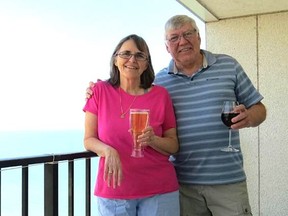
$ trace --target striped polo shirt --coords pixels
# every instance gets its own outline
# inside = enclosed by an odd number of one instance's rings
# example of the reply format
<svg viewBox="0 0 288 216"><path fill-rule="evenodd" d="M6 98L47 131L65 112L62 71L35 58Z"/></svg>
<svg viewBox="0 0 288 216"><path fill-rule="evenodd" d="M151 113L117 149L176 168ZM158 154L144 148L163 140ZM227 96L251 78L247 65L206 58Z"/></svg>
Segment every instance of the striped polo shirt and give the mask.
<svg viewBox="0 0 288 216"><path fill-rule="evenodd" d="M207 185L226 184L240 182L246 180L245 173L243 169L243 158L240 146L239 134L239 130L232 130L232 145L241 151L235 153L219 151L228 145L228 128L221 122L221 115L222 105L224 100L236 100L248 108L262 100L262 95L255 88L240 64L236 60L230 56L222 54L213 54L205 50L201 50L204 58L203 67L196 73L192 76L187 76L176 69L174 61L171 60L169 66L156 73L155 84L162 85L169 91L174 105L177 121L177 129L180 146L179 152L171 157L177 172L179 182L185 184L194 184Z"/></svg>

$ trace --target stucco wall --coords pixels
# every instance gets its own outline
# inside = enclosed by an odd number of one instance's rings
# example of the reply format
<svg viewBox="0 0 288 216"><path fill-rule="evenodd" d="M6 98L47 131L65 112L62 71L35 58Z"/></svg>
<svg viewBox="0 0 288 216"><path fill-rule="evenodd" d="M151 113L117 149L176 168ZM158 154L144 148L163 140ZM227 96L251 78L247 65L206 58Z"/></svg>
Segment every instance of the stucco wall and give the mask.
<svg viewBox="0 0 288 216"><path fill-rule="evenodd" d="M272 14L225 20L206 24L206 44L207 50L218 53L226 53L236 58L244 68L251 79L264 97L263 102L267 109L267 119L260 127L243 129L241 131L242 150L244 155L244 165L247 176L249 194L252 210L254 215L268 216L283 216L288 214L288 115L285 113L288 108L288 12Z"/></svg>

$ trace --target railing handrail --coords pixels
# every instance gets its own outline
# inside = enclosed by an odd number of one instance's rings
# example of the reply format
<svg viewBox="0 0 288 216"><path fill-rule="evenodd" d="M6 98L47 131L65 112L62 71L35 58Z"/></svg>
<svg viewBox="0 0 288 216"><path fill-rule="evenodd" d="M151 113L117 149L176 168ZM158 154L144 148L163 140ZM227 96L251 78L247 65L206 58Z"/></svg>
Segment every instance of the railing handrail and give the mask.
<svg viewBox="0 0 288 216"><path fill-rule="evenodd" d="M67 161L68 165L68 179L69 177L68 186L69 190L68 194L69 206L68 208L69 216L74 216L74 159L85 159L86 163L85 164L86 168L85 179L86 179L85 186L86 190L85 197L85 208L86 216L91 216L91 181L91 157L97 157L98 155L92 152L88 151L84 151L82 152L67 153L53 154L49 154L33 156L28 156L0 159L0 216L1 216L1 201L2 197L1 192L2 185L1 180L1 171L7 169L14 167L18 168L19 166L22 170L22 216L28 216L28 195L29 169L29 165L36 164L44 164L44 216L58 216L58 162L63 161Z"/></svg>
<svg viewBox="0 0 288 216"><path fill-rule="evenodd" d="M98 157L96 156L98 155L94 153L89 151L84 151L82 152L63 153L59 154L46 154L34 156L25 156L21 157L9 158L0 159L0 169L10 167L20 166L27 165L42 163L50 163L62 161L71 160L82 158Z"/></svg>

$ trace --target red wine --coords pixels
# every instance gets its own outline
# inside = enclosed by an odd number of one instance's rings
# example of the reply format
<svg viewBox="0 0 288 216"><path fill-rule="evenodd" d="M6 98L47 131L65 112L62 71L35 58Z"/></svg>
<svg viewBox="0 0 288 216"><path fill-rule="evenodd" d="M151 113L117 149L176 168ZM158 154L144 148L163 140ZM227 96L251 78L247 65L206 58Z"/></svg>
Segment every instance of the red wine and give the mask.
<svg viewBox="0 0 288 216"><path fill-rule="evenodd" d="M232 123L231 119L237 116L239 113L222 113L221 115L221 119L224 124L228 127L230 128L233 123Z"/></svg>

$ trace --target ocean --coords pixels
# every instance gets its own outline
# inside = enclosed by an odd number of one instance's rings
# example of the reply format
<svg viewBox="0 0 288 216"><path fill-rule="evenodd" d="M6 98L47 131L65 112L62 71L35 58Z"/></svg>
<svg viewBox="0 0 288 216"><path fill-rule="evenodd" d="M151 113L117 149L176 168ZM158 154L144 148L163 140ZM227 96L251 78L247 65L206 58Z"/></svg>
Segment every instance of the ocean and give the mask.
<svg viewBox="0 0 288 216"><path fill-rule="evenodd" d="M30 156L34 156L47 154L68 153L84 151L83 142L83 131L79 130L61 130L59 131L0 131L0 159ZM1 171L2 195L1 216L21 216L22 207L21 206L21 168L16 167L11 169L5 169ZM28 210L29 216L44 216L44 165L32 165L29 169L29 208ZM81 216L85 215L85 160L76 160L74 172L75 177L74 182L75 187L74 190L74 216ZM59 216L68 216L68 163L59 163ZM92 216L99 216L96 212L96 200L93 194L93 190L95 182L95 177L97 172L98 158L94 158L92 160L91 199L91 208Z"/></svg>

